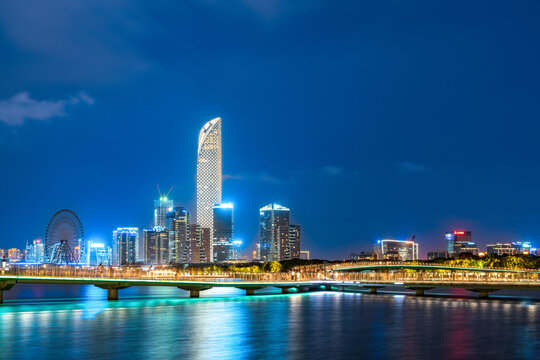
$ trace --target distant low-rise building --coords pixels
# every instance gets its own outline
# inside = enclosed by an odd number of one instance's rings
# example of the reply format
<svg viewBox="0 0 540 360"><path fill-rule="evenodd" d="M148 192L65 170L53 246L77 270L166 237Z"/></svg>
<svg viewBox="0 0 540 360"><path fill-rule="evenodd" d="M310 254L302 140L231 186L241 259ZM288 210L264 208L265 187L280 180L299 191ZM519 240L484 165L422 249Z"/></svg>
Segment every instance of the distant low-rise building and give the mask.
<svg viewBox="0 0 540 360"><path fill-rule="evenodd" d="M306 250L301 250L300 253L300 259L305 260L310 260L310 251Z"/></svg>
<svg viewBox="0 0 540 360"><path fill-rule="evenodd" d="M454 255L457 256L467 253L477 256L479 255L479 250L475 242L468 242L466 243L461 243L455 247L455 251Z"/></svg>
<svg viewBox="0 0 540 360"><path fill-rule="evenodd" d="M518 253L518 249L517 249L509 243L492 243L494 244L489 244L486 246L488 255L494 254L497 255L514 255Z"/></svg>
<svg viewBox="0 0 540 360"><path fill-rule="evenodd" d="M374 247L374 251L376 254L378 260L409 261L416 260L418 259L418 243L411 241L401 240L385 239L382 240L378 240Z"/></svg>
<svg viewBox="0 0 540 360"><path fill-rule="evenodd" d="M358 253L351 253L350 255L350 259L357 261L362 260L372 260L377 258L377 255L373 252L366 251L362 251Z"/></svg>
<svg viewBox="0 0 540 360"><path fill-rule="evenodd" d="M448 258L449 256L448 252L445 250L435 250L427 253L427 259L429 260L433 260L439 258Z"/></svg>

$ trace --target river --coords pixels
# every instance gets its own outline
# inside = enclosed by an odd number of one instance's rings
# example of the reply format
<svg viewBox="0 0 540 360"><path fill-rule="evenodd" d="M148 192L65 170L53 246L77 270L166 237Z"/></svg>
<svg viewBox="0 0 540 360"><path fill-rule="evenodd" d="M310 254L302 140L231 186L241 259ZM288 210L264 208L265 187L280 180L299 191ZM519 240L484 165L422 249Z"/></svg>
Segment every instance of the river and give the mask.
<svg viewBox="0 0 540 360"><path fill-rule="evenodd" d="M0 359L311 359L540 359L540 293L521 294L500 292L494 299L480 300L463 290L432 291L431 295L420 297L412 295L385 293L374 295L362 293L318 292L282 295L271 289L260 295L246 297L242 291L234 289L213 289L203 292L200 299L189 299L184 291L174 288L154 288L136 287L120 290L120 301L110 302L106 301L106 291L92 286L18 285L4 294L6 302L0 306Z"/></svg>

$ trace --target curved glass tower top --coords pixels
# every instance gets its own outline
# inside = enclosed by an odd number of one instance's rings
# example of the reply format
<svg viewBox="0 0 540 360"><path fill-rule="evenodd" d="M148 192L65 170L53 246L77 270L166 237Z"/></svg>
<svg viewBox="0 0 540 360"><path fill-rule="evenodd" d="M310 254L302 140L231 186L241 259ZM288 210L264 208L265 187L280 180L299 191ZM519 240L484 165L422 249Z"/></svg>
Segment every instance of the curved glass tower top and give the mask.
<svg viewBox="0 0 540 360"><path fill-rule="evenodd" d="M201 227L210 228L210 239L212 239L213 217L213 206L221 203L222 187L222 160L221 137L221 118L215 118L206 123L202 128L199 135L197 162L197 222Z"/></svg>

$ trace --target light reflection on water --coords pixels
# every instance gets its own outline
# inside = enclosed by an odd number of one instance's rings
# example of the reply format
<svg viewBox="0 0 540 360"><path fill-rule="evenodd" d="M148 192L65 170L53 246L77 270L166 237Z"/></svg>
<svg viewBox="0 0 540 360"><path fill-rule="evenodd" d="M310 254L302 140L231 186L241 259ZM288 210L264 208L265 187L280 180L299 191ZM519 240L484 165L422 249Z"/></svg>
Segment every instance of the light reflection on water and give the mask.
<svg viewBox="0 0 540 360"><path fill-rule="evenodd" d="M540 355L539 301L535 300L478 300L473 298L421 297L386 294L323 292L284 295L280 294L246 297L243 291L232 289L212 289L201 294L207 298L189 299L177 288L129 288L120 291L120 302L107 302L104 290L89 286L63 287L60 293L52 286L18 286L18 293L9 294L12 299L18 295L22 300L10 301L0 307L0 358L32 359L36 358L119 359L165 359L174 358L197 359L321 359L352 358L375 359L472 359L538 359ZM30 299L33 287L41 300ZM51 294L61 294L53 300Z"/></svg>

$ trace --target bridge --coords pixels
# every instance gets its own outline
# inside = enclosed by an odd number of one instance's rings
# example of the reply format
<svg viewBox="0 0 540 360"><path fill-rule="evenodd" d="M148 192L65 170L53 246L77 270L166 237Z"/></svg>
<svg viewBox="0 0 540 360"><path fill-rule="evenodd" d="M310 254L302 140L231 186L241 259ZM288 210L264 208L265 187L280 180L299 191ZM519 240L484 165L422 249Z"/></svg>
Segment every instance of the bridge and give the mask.
<svg viewBox="0 0 540 360"><path fill-rule="evenodd" d="M419 296L424 295L425 291L435 288L462 288L477 293L482 298L487 298L491 292L505 289L540 290L540 272L531 270L499 269L488 269L400 263L343 263L326 265L322 268L304 267L299 271L284 273L259 273L219 272L209 273L196 269L183 271L169 268L157 269L146 269L139 267L105 267L53 266L49 265L35 266L15 266L0 270L0 303L3 302L3 292L9 290L17 284L61 284L92 285L107 290L108 300L118 300L119 290L132 286L167 286L189 291L191 297L200 297L200 292L216 287L232 287L245 290L247 295L254 295L256 291L270 286L280 288L283 293L288 293L291 288L301 292L320 290L334 291L359 290L366 290L375 295L381 288L398 286L414 291Z"/></svg>

